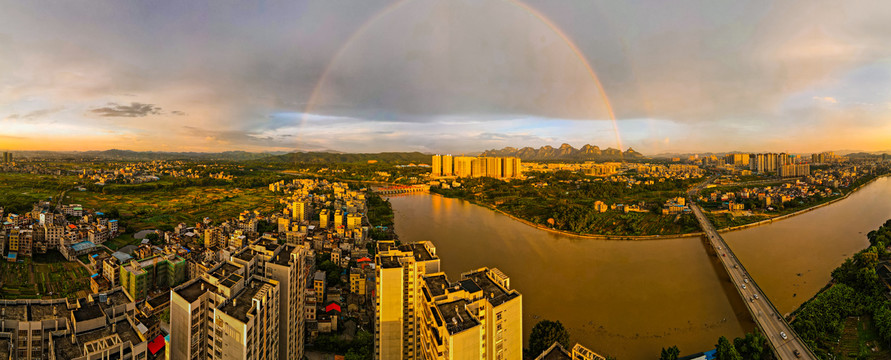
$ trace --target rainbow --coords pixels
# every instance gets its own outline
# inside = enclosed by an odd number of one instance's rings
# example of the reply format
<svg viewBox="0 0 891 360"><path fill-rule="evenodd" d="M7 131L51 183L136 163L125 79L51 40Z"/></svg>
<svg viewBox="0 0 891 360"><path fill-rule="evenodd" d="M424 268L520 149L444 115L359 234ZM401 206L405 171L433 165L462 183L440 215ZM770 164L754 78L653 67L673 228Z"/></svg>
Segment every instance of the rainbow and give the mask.
<svg viewBox="0 0 891 360"><path fill-rule="evenodd" d="M621 152L623 148L618 125L612 105L600 80L592 66L572 39L546 16L528 5L518 0L506 0L506 2L521 9L548 27L551 31L562 39L573 52L588 72L589 76L599 90L603 104L612 123L618 148ZM354 42L374 24L412 0L400 0L391 4L377 13L359 27L338 50L326 66L322 74L315 85L301 117L300 128L306 123L307 117L312 111L318 99L321 87L326 81L329 74L342 55L351 47Z"/></svg>

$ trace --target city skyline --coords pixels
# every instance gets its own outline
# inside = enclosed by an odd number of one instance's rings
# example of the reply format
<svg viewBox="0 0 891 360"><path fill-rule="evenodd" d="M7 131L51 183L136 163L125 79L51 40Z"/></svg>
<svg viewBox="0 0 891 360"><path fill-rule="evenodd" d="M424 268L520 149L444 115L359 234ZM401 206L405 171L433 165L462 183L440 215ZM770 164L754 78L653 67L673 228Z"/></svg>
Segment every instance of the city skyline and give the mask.
<svg viewBox="0 0 891 360"><path fill-rule="evenodd" d="M334 150L346 152L413 151L432 153L465 153L507 147L594 143L602 148L632 148L646 154L743 151L778 151L809 153L832 150L875 151L891 149L890 51L887 47L891 6L880 2L836 4L795 1L779 5L763 2L719 6L697 1L669 5L656 2L556 4L544 1L440 2L416 1L322 2L311 1L232 5L206 3L112 4L42 4L2 1L5 11L0 17L0 42L9 55L0 60L0 143L4 150L102 150L114 148L142 151L303 151Z"/></svg>

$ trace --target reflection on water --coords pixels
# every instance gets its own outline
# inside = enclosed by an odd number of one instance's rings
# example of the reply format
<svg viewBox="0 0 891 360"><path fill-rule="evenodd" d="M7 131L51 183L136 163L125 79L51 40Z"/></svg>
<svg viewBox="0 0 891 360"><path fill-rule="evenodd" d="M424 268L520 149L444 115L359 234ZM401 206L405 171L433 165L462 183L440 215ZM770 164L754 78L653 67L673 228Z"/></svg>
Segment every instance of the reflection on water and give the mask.
<svg viewBox="0 0 891 360"><path fill-rule="evenodd" d="M622 359L642 359L658 357L661 347L678 345L684 354L711 349L720 335L735 337L755 327L738 296L701 238L689 238L648 241L610 241L576 238L538 230L486 209L463 201L424 194L391 197L396 214L395 227L402 241L430 240L436 245L443 269L452 279L457 279L460 273L483 266L497 267L511 277L511 283L524 297L524 325L527 335L534 323L542 319L561 320L570 331L573 339L598 352L615 355ZM781 311L788 312L818 291L828 280L830 271L851 254L865 246L865 233L875 228L891 216L891 181L884 178L839 203L771 225L726 234L727 241L759 284Z"/></svg>

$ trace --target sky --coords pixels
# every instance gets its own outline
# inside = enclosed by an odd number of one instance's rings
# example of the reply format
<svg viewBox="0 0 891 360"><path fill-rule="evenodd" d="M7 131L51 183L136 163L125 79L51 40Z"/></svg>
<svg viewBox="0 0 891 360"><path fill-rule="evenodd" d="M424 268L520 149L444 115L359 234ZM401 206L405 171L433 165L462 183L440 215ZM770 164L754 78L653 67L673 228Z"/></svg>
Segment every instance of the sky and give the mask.
<svg viewBox="0 0 891 360"><path fill-rule="evenodd" d="M92 150L119 149L162 151L417 151L439 153L471 153L494 148L569 144L634 149L645 154L731 151L804 153L831 150L891 150L891 1L743 1L453 0L111 1L0 1L0 150Z"/></svg>

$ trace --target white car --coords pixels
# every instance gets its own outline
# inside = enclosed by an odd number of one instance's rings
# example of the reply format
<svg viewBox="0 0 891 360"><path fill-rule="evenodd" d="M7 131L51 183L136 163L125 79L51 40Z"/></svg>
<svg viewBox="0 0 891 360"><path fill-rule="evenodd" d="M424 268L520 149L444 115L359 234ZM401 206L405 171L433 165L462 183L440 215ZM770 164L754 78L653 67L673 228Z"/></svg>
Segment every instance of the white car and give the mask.
<svg viewBox="0 0 891 360"><path fill-rule="evenodd" d="M787 335L783 332L780 332L781 337L785 340L787 339Z"/></svg>

